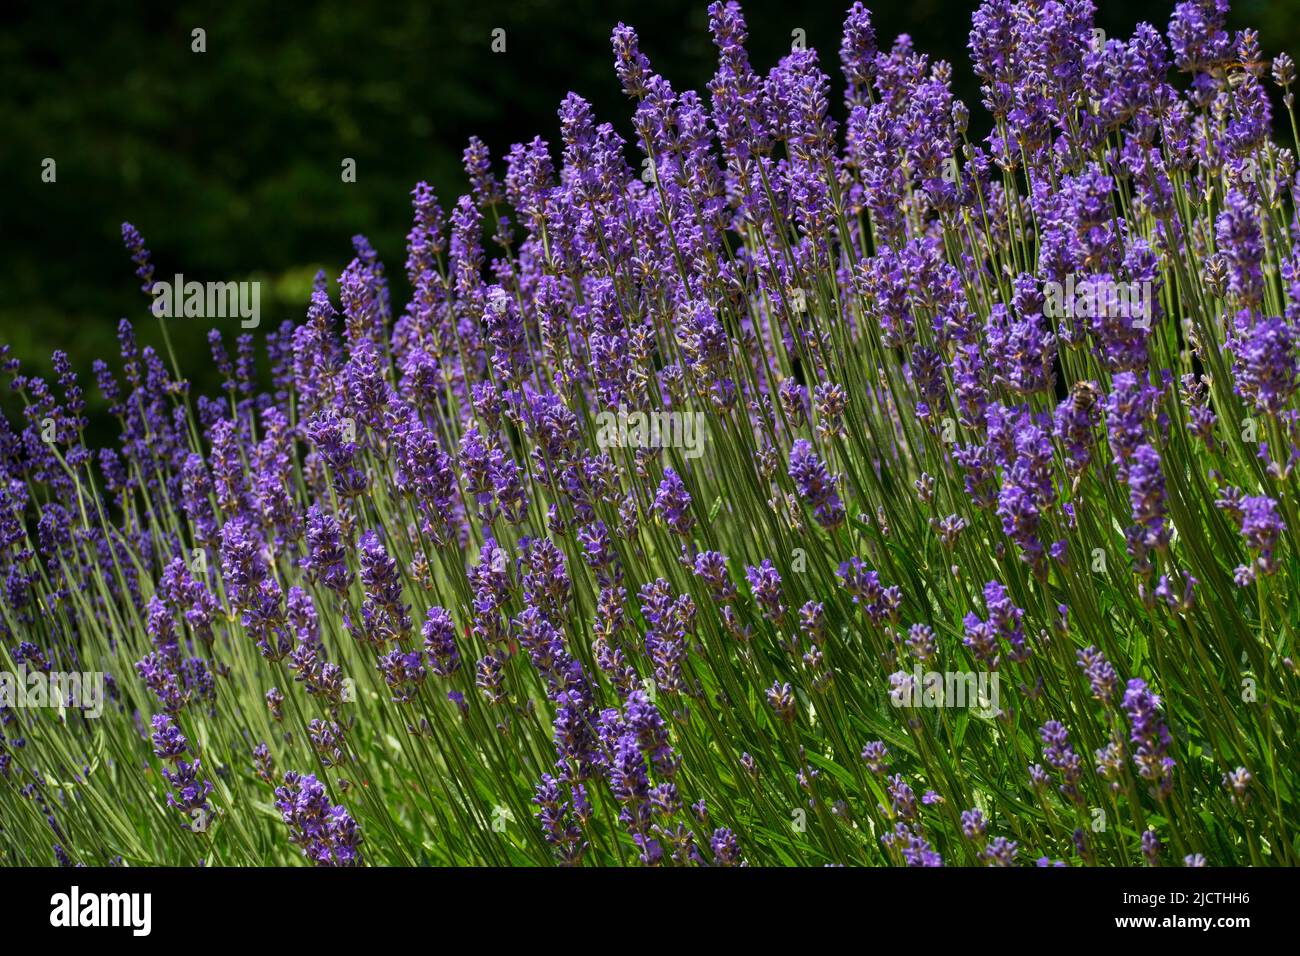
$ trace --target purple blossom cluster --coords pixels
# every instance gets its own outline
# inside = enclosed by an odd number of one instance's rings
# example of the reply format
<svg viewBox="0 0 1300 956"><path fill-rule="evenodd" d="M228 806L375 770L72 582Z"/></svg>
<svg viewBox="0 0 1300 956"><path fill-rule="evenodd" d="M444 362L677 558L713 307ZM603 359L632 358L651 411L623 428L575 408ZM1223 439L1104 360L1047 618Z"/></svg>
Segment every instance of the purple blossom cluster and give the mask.
<svg viewBox="0 0 1300 956"><path fill-rule="evenodd" d="M435 841L419 828L462 832L468 859L738 866L755 859L874 859L909 866L1160 860L1161 836L1086 834L1073 818L1103 801L1182 833L1229 808L1283 829L1284 782L1243 730L1294 718L1235 711L1220 686L1258 680L1282 701L1296 672L1282 620L1300 523L1293 482L1300 455L1300 226L1296 153L1272 143L1273 111L1256 34L1227 29L1228 0L1178 2L1165 32L1141 23L1127 40L1100 35L1091 1L986 0L974 13L968 48L991 125L982 137L951 90L953 66L916 51L906 35L884 48L862 3L849 9L839 50L843 120L827 63L799 44L764 74L751 65L740 5L715 1L707 18L719 65L704 94L674 89L623 23L612 30L614 69L634 112L631 144L574 92L558 108L559 140L513 144L499 160L475 137L463 152L468 191L444 207L427 182L412 189L402 305L375 249L360 235L340 276L318 275L303 317L266 336L264 370L253 337L208 337L223 395L195 397L178 369L121 322L119 369L94 365L103 404L122 426L116 447L86 448L86 399L67 355L55 354L51 384L0 353L23 419L0 425L0 643L11 661L44 672L88 659L118 673L131 714L147 714L170 805L203 831L213 790L189 740L244 762L210 768L227 794L246 777L265 792L287 765L273 798L291 843L313 865L352 866L386 853L412 863ZM936 665L998 677L1004 704L973 720L888 712L916 691L910 667ZM708 451L595 439L599 415L695 416L710 428ZM0 777L31 774L13 718L5 711ZM1062 312L1059 288L1142 290L1136 313L1106 294ZM155 266L139 230L124 224L122 240L146 290ZM1260 849L1241 819L1205 852ZM1294 64L1279 55L1271 71L1290 111ZM396 779L408 812L388 814L375 793ZM527 836L480 825L529 816ZM1269 852L1294 863L1294 849L1271 837Z"/></svg>
<svg viewBox="0 0 1300 956"><path fill-rule="evenodd" d="M275 806L290 831L289 841L300 848L303 854L314 866L355 866L361 863L360 846L361 838L356 822L343 806L332 804L324 786L315 776L288 771L284 774L283 785L275 789Z"/></svg>

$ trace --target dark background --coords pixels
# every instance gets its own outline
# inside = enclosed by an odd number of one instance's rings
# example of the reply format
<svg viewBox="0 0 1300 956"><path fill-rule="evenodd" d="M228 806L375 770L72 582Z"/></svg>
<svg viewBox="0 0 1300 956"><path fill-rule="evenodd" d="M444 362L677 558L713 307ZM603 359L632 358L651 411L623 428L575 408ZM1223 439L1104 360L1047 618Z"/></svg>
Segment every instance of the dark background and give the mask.
<svg viewBox="0 0 1300 956"><path fill-rule="evenodd" d="M9 342L29 372L47 372L52 348L68 350L96 412L90 362L115 356L118 317L135 318L142 341L158 343L158 330L120 240L120 222L130 220L145 234L159 278L262 281L260 339L285 319L303 315L315 269L325 267L333 279L352 256L350 236L365 233L384 259L398 305L405 300L404 237L410 222L409 191L418 179L430 180L445 211L466 187L459 160L469 134L479 134L498 161L511 144L538 134L557 144L556 107L569 89L580 93L630 141L630 109L612 68L609 32L621 20L637 28L651 64L679 89L703 89L717 64L707 29L706 0L421 2L370 5L349 0L284 5L232 0L219 4L29 4L0 12L0 342ZM917 49L954 63L956 92L972 106L974 128L982 118L977 86L966 57L971 0L884 0L870 5L882 48L901 32L911 33ZM789 49L792 28L802 27L833 81L833 108L842 120L838 46L847 0L801 8L790 3L745 1L751 61L761 75ZM1267 57L1285 49L1300 59L1300 0L1237 0L1229 25L1258 27ZM1127 37L1140 19L1164 29L1173 4L1154 0L1101 0L1097 23L1111 36ZM205 340L207 322L169 324L184 372L205 392L216 386ZM357 161L357 183L342 184L339 165L345 156ZM206 29L207 53L191 53L191 29ZM57 184L40 182L43 158L57 161ZM506 53L491 52L491 31L506 29ZM220 325L230 342L240 330L236 320Z"/></svg>

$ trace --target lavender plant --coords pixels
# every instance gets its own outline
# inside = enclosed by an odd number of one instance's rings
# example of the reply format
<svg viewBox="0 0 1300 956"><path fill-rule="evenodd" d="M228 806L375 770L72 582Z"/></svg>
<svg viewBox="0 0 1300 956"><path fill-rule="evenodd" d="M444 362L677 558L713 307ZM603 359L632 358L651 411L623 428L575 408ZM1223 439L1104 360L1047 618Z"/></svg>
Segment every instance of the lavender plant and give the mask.
<svg viewBox="0 0 1300 956"><path fill-rule="evenodd" d="M969 47L992 132L972 140L969 108L950 94L951 66L914 51L907 36L880 50L868 10L854 3L839 47L845 110L833 109L828 63L798 47L763 76L750 63L739 5L708 8L719 67L705 94L673 89L623 24L613 30L614 67L633 108L636 144L628 144L575 93L559 106L560 142L515 144L499 167L476 138L464 152L469 191L444 210L428 185L416 185L405 262L411 300L395 303L381 259L363 238L335 285L320 274L304 318L266 335L262 391L253 336L210 335L225 394L192 395L171 350L141 347L124 319L118 363L96 362L94 379L122 430L116 447L88 448L82 384L61 353L49 384L2 355L24 418L0 427L0 656L11 675L107 674L102 718L66 699L0 709L0 850L6 863L114 864L1177 865L1297 863L1296 583L1300 260L1292 59L1265 56L1255 32L1226 30L1227 0L1178 2L1165 33L1143 23L1125 40L1095 31L1091 1L986 2L974 13ZM140 232L124 224L123 239L146 293L155 269ZM1278 89L1293 133L1290 149L1270 139Z"/></svg>

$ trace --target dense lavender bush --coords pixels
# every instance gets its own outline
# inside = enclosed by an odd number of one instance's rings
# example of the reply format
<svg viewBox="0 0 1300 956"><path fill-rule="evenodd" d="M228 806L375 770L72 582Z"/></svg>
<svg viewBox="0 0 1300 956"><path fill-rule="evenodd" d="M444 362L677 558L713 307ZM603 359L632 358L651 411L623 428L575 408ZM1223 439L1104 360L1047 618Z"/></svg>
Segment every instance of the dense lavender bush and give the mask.
<svg viewBox="0 0 1300 956"><path fill-rule="evenodd" d="M905 36L881 51L865 7L850 9L839 53L845 109L833 108L828 63L798 47L763 76L750 63L737 4L708 9L720 66L705 95L673 90L622 24L613 31L614 67L633 107L638 156L573 93L561 104L559 148L539 139L512 147L501 171L477 139L464 152L470 191L447 207L417 184L405 262L411 301L394 302L380 258L364 239L334 287L321 274L303 320L264 336L271 389L259 392L255 338L210 336L225 395L193 396L173 356L142 347L123 320L119 363L95 363L95 381L122 427L117 447L86 448L82 384L62 354L51 385L3 358L25 418L0 430L0 559L4 666L26 678L106 674L102 716L63 686L41 702L11 693L0 715L0 858L9 863L410 864L1296 864L1296 603L1300 237L1295 151L1272 143L1274 83L1292 120L1293 61L1264 58L1257 35L1225 31L1227 0L1179 2L1165 33L1142 23L1128 40L1100 36L1089 0L988 2L975 12L969 46L993 132L968 140L969 109L949 93L950 65L915 52ZM146 293L156 268L140 233L124 224L123 238Z"/></svg>

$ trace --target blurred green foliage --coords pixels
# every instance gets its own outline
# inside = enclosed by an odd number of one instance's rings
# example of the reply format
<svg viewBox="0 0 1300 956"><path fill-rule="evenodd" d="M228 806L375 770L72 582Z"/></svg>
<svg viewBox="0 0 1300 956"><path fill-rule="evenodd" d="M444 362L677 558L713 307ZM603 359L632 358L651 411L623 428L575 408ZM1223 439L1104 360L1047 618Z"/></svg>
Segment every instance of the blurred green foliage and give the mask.
<svg viewBox="0 0 1300 956"><path fill-rule="evenodd" d="M583 95L631 141L630 110L612 69L609 33L620 19L636 27L653 65L678 87L703 89L715 66L704 0L596 0L364 4L348 0L289 5L233 0L218 6L194 3L36 4L10 11L0 37L0 109L7 141L0 155L0 342L9 342L30 372L47 373L51 349L67 349L82 376L95 414L102 414L90 376L90 361L116 353L115 331L119 316L135 318L143 341L158 343L158 331L119 240L120 222L131 220L147 238L159 278L263 280L260 336L304 312L312 274L322 266L334 277L352 256L350 236L366 234L384 258L400 304L410 187L420 178L431 182L447 210L464 187L459 156L470 133L481 136L498 159L511 144L537 134L556 140L556 107L570 89ZM917 49L954 62L956 91L975 107L979 93L964 52L973 4L964 0L891 0L871 5L882 46L902 31L912 35ZM846 0L805 8L769 0L745 2L753 65L763 72L789 48L792 28L803 28L841 94L837 47ZM1232 25L1259 27L1266 53L1297 50L1298 0L1237 2ZM201 391L216 387L205 339L209 324L179 321L169 326L184 370ZM1126 36L1141 18L1164 27L1171 2L1103 0L1097 21L1110 35ZM57 182L41 183L41 163L47 156L57 162ZM340 181L344 157L357 160L356 184ZM193 29L206 30L206 53L191 51ZM506 52L492 53L491 33L506 30ZM230 341L240 331L236 320L219 325Z"/></svg>

